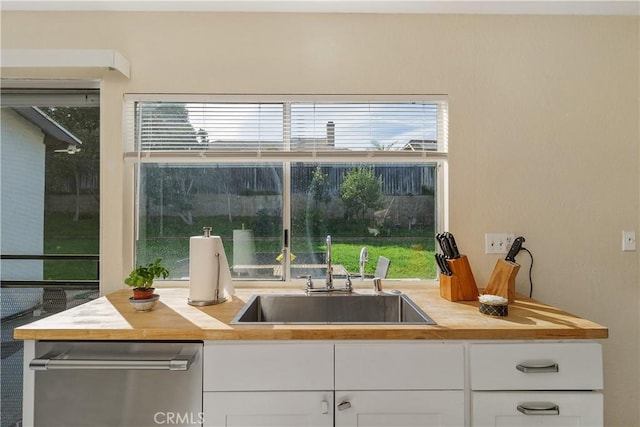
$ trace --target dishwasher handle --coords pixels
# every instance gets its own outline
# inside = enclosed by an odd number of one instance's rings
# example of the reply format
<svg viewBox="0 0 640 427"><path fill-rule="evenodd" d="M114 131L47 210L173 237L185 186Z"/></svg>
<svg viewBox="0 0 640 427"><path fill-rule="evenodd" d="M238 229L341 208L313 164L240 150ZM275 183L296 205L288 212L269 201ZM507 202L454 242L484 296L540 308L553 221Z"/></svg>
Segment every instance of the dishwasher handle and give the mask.
<svg viewBox="0 0 640 427"><path fill-rule="evenodd" d="M33 370L95 369L98 370L158 370L181 371L187 371L193 362L194 357L183 357L166 360L151 360L133 359L129 360L109 359L61 359L54 356L50 357L33 359L28 366Z"/></svg>

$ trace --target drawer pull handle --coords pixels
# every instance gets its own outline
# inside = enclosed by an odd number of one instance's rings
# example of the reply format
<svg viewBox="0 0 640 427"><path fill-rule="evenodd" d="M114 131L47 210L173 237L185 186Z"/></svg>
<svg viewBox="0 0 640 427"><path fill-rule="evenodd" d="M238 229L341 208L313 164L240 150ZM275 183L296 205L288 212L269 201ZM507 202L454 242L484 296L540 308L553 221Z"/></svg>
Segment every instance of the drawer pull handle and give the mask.
<svg viewBox="0 0 640 427"><path fill-rule="evenodd" d="M343 401L337 405L338 410L341 411L351 408L351 403L348 401Z"/></svg>
<svg viewBox="0 0 640 427"><path fill-rule="evenodd" d="M325 400L324 399L321 403L321 413L323 414L327 414L329 413L329 409L328 402Z"/></svg>
<svg viewBox="0 0 640 427"><path fill-rule="evenodd" d="M516 369L524 373L555 373L559 372L559 365L554 362L522 362L524 363L516 365Z"/></svg>
<svg viewBox="0 0 640 427"><path fill-rule="evenodd" d="M525 415L560 415L559 406L551 402L527 402L521 404L517 406L517 410Z"/></svg>

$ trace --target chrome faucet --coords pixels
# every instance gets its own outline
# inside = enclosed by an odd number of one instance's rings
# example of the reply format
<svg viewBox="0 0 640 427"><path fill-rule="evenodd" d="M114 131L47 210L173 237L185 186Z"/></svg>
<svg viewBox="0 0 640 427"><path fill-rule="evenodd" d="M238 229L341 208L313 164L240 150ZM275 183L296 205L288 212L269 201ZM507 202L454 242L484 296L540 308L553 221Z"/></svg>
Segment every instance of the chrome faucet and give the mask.
<svg viewBox="0 0 640 427"><path fill-rule="evenodd" d="M327 234L326 241L327 248L326 257L326 269L327 267L325 286L322 288L315 288L310 275L306 276L307 280L306 285L306 294L319 293L328 293L332 292L341 293L350 293L353 291L353 287L350 274L347 274L345 286L341 288L335 288L333 281L332 252L331 243L332 245L331 236Z"/></svg>
<svg viewBox="0 0 640 427"><path fill-rule="evenodd" d="M326 285L327 290L333 289L332 261L332 251L331 244L332 246L331 236L327 234L326 240L326 244L327 248L326 255Z"/></svg>

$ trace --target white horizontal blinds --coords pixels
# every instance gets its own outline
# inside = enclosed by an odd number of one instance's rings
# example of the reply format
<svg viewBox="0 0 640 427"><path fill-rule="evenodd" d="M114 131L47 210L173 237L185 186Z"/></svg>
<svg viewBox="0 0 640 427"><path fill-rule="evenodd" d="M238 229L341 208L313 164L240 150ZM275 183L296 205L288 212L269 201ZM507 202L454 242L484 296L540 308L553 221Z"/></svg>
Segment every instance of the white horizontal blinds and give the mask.
<svg viewBox="0 0 640 427"><path fill-rule="evenodd" d="M127 132L126 157L151 161L162 158L187 159L191 161L204 161L208 158L222 158L240 160L244 158L255 158L261 161L282 158L302 160L319 156L326 160L334 160L363 155L396 162L399 158L446 158L448 149L447 138L448 115L446 97L424 96L375 96L371 102L362 96L352 97L261 96L257 99L247 96L208 97L204 96L166 95L167 100L147 99L152 96L130 96L125 116Z"/></svg>
<svg viewBox="0 0 640 427"><path fill-rule="evenodd" d="M446 151L445 135L446 105L442 102L425 102L345 103L331 103L302 102L291 104L291 150L302 151L348 150L357 151Z"/></svg>
<svg viewBox="0 0 640 427"><path fill-rule="evenodd" d="M174 103L138 102L136 106L137 148L141 151L185 151L196 150L240 152L280 151L284 148L283 125L283 103L215 103L211 102L199 103Z"/></svg>

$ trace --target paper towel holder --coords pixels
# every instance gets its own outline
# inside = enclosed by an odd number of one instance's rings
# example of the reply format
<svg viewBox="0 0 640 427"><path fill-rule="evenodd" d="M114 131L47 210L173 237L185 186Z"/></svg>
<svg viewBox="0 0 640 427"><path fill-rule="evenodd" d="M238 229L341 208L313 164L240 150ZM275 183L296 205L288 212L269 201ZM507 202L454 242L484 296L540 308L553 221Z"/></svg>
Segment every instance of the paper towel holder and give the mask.
<svg viewBox="0 0 640 427"><path fill-rule="evenodd" d="M216 257L218 265L218 274L216 288L214 291L214 299L210 300L194 300L188 299L188 304L194 306L203 306L214 305L222 303L228 299L225 297L220 298L220 254L216 252Z"/></svg>
<svg viewBox="0 0 640 427"><path fill-rule="evenodd" d="M188 297L188 304L194 306L203 306L214 305L222 303L228 299L225 297L220 298L220 272L221 268L220 261L220 253L215 253L216 261L218 265L217 273L216 288L214 291L214 299L210 300L192 300ZM211 234L212 227L203 227L204 237L211 237L210 232Z"/></svg>

